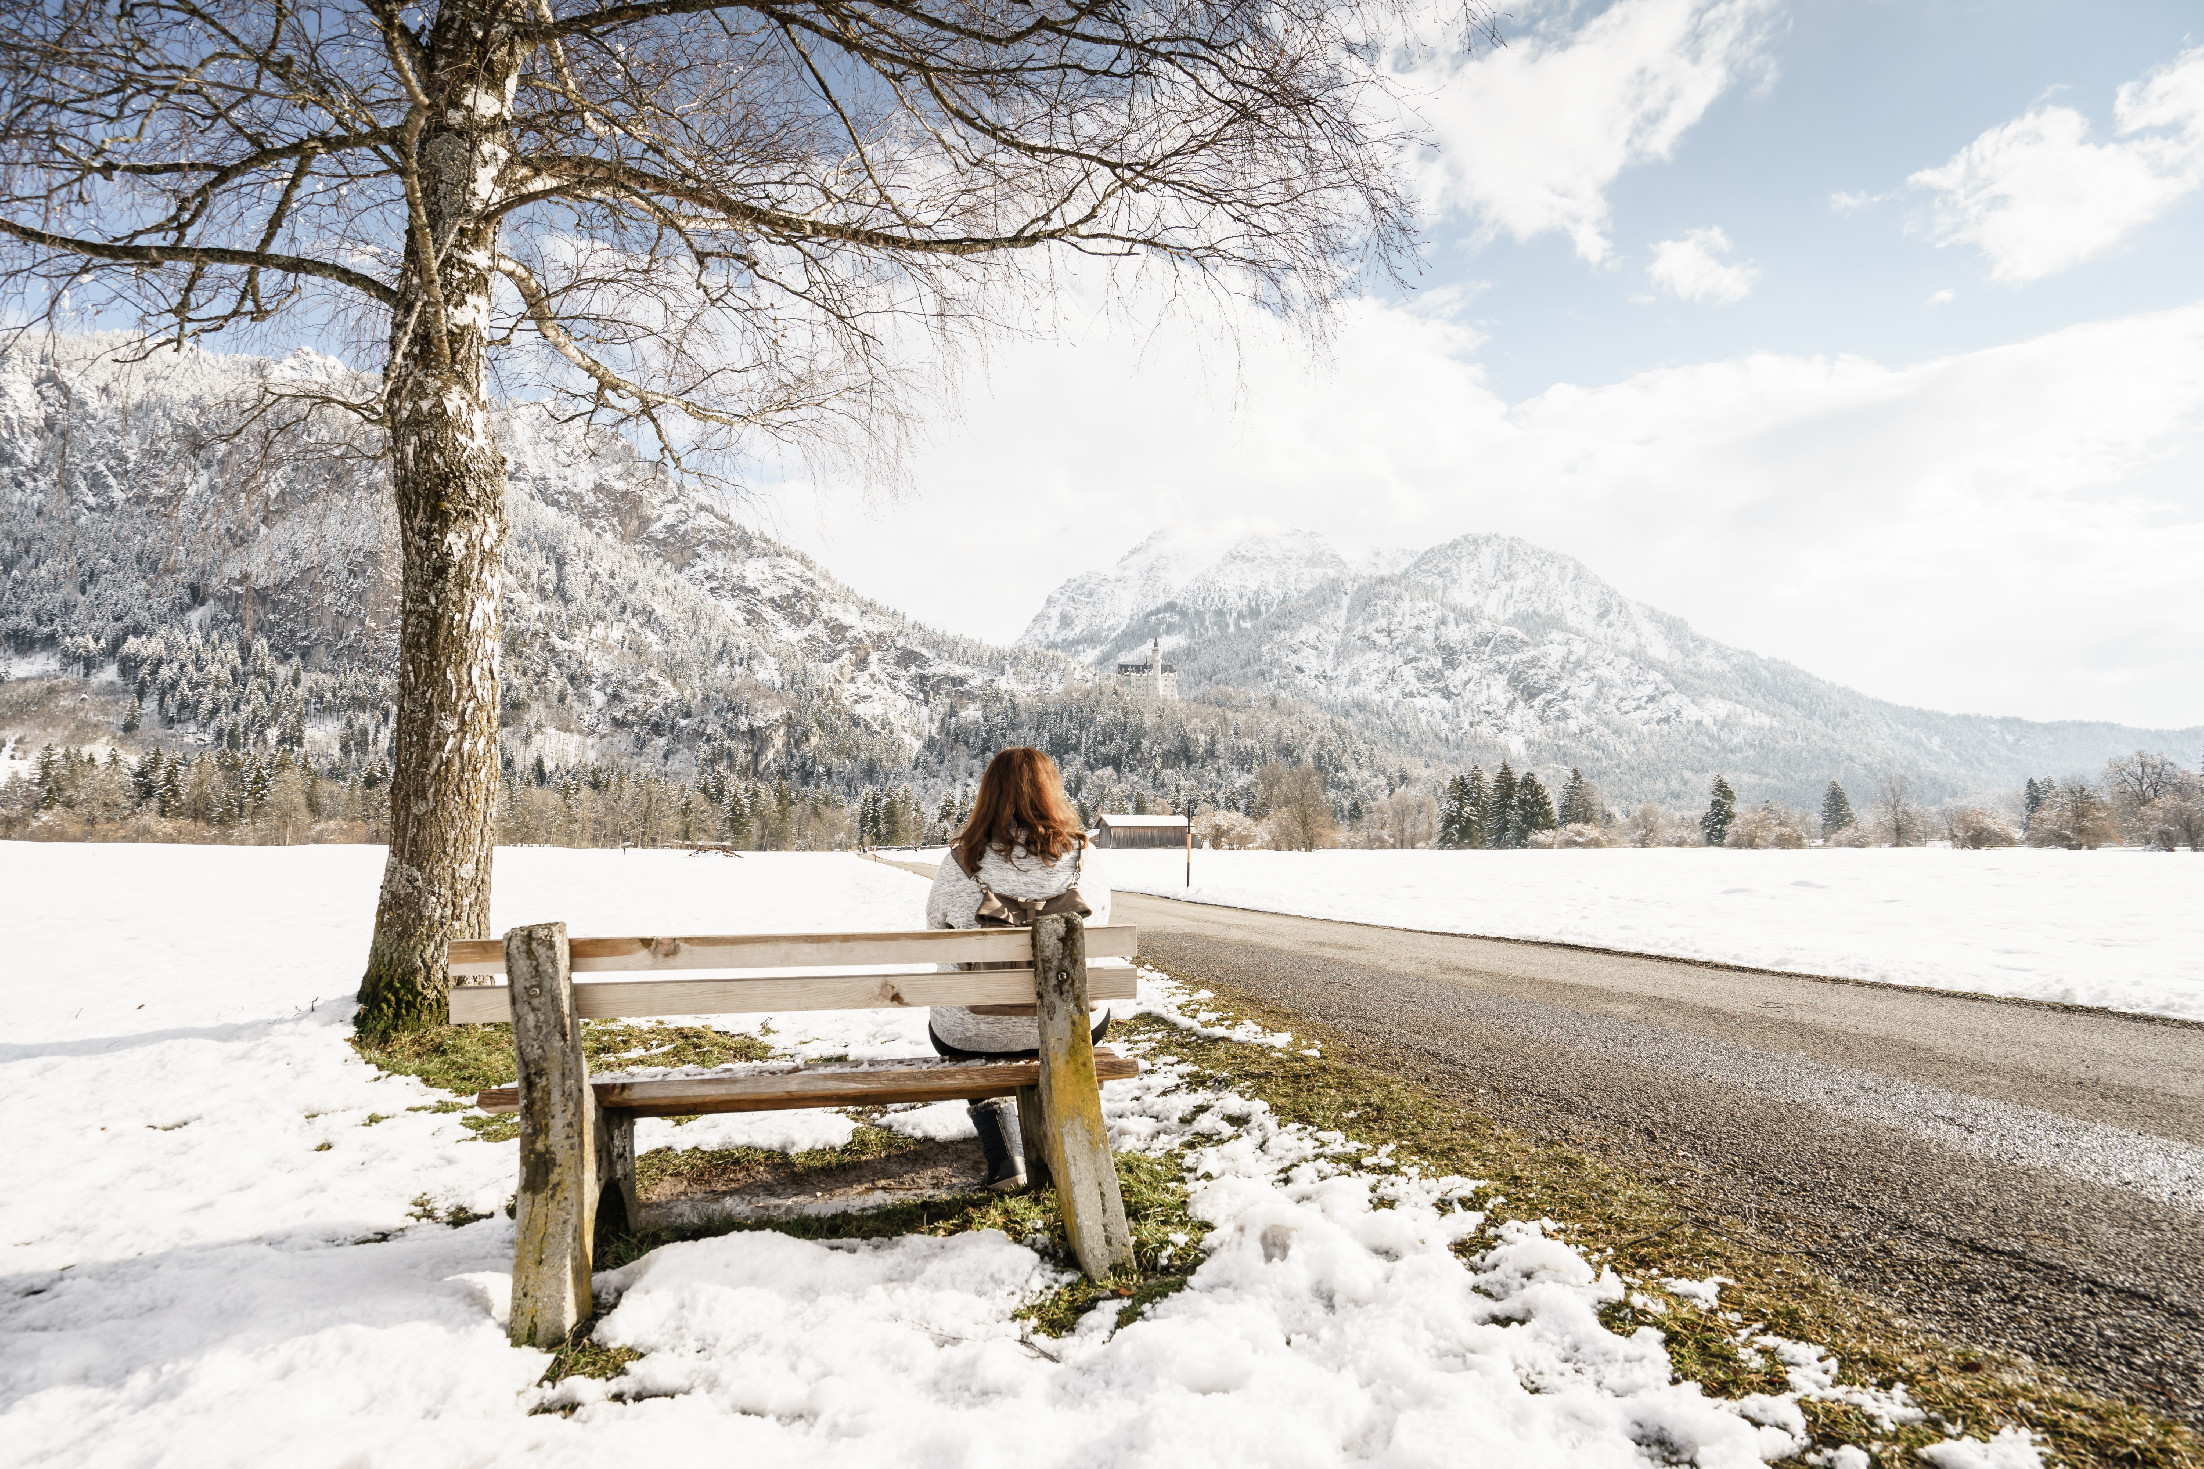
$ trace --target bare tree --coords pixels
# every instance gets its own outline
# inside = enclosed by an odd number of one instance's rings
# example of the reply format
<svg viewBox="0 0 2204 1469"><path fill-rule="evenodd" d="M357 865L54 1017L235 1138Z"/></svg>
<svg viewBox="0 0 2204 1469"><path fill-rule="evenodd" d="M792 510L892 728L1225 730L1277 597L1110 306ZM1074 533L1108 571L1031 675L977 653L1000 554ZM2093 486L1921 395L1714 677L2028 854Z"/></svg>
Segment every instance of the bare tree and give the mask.
<svg viewBox="0 0 2204 1469"><path fill-rule="evenodd" d="M2147 813L2158 803L2182 790L2185 774L2172 758L2139 750L2132 755L2107 760L2104 775L2104 788L2124 837L2134 841L2149 841L2155 825Z"/></svg>
<svg viewBox="0 0 2204 1469"><path fill-rule="evenodd" d="M1873 818L1881 836L1893 846L1902 847L1922 845L1928 839L1928 823L1926 815L1915 795L1909 777L1891 772L1883 776L1878 784L1873 803Z"/></svg>
<svg viewBox="0 0 2204 1469"><path fill-rule="evenodd" d="M2192 851L2204 851L2204 780L2189 774L2181 787L2151 803L2143 812L2144 839L2156 848L2167 852L2185 844Z"/></svg>
<svg viewBox="0 0 2204 1469"><path fill-rule="evenodd" d="M1407 19L1401 0L915 0L886 6L849 0L47 0L11 9L0 68L0 267L29 316L126 311L177 345L234 326L379 340L380 379L349 406L385 433L403 573L390 848L362 996L362 1028L375 1032L441 1020L448 938L486 932L498 765L499 617L505 474L490 422L494 387L549 395L577 414L629 425L677 462L706 465L757 438L894 453L914 345L1017 320L1066 254L1147 261L1166 294L1201 285L1316 318L1367 270L1404 260L1413 235L1381 50Z"/></svg>
<svg viewBox="0 0 2204 1469"><path fill-rule="evenodd" d="M1256 773L1257 792L1268 814L1266 825L1274 848L1308 851L1336 845L1337 831L1325 774L1314 766L1280 763L1267 764Z"/></svg>
<svg viewBox="0 0 2204 1469"><path fill-rule="evenodd" d="M2082 780L2067 780L2053 788L2028 825L2026 840L2030 846L2075 849L2091 849L2117 843L2120 836L2109 805L2102 796Z"/></svg>
<svg viewBox="0 0 2204 1469"><path fill-rule="evenodd" d="M1226 809L1218 809L1205 813L1195 823L1194 828L1197 839L1204 848L1216 850L1241 850L1260 846L1264 837L1260 825L1242 814Z"/></svg>
<svg viewBox="0 0 2204 1469"><path fill-rule="evenodd" d="M1978 850L2011 847L2020 843L2020 833L2009 823L1993 813L1971 806L1948 811L1945 816L1946 835L1954 848Z"/></svg>
<svg viewBox="0 0 2204 1469"><path fill-rule="evenodd" d="M2105 771L2106 789L2115 802L2139 807L2172 793L2181 786L2184 773L2172 758L2139 750L2132 755L2108 760Z"/></svg>
<svg viewBox="0 0 2204 1469"><path fill-rule="evenodd" d="M1726 847L1746 849L1802 849L1808 844L1809 818L1802 813L1778 807L1772 802L1764 802L1759 806L1740 813L1728 825L1723 842Z"/></svg>

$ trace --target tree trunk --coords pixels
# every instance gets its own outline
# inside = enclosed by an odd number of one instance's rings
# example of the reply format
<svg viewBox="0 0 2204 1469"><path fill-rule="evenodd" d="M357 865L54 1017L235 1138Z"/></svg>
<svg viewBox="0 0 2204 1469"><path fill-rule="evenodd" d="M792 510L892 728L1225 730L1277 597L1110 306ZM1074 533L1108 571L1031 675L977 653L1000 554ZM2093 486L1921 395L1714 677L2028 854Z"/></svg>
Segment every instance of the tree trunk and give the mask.
<svg viewBox="0 0 2204 1469"><path fill-rule="evenodd" d="M499 779L499 669L502 554L507 532L505 464L494 437L487 395L489 305L498 225L485 215L512 149L509 118L521 54L509 31L521 8L499 0L471 5L446 0L429 39L425 87L433 106L417 109L421 225L409 235L403 293L394 311L387 393L392 480L401 550L401 615L389 848L357 1024L364 1034L380 1035L444 1024L448 980L444 946L454 937L486 937Z"/></svg>

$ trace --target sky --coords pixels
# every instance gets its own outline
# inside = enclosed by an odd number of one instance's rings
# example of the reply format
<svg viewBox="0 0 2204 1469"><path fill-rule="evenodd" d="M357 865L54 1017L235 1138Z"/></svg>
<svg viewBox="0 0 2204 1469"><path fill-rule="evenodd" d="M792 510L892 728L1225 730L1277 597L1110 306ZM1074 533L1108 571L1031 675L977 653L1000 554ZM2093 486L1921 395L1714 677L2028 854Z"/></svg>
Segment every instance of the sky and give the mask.
<svg viewBox="0 0 2204 1469"><path fill-rule="evenodd" d="M1102 311L1073 286L1047 339L997 344L946 387L896 497L794 479L764 494L755 515L861 592L937 626L1007 643L1067 575L1105 567L1158 528L1219 538L1301 525L1354 554L1498 531L1571 555L1622 590L1722 639L1885 699L1946 710L2180 727L2204 722L2204 61L2204 11L2157 0L2088 5L2030 0L1616 0L1616 4L1512 3L1500 46L1404 75L1429 143L1404 160L1426 210L1421 274L1350 302L1326 343L1212 306L1158 318Z"/></svg>

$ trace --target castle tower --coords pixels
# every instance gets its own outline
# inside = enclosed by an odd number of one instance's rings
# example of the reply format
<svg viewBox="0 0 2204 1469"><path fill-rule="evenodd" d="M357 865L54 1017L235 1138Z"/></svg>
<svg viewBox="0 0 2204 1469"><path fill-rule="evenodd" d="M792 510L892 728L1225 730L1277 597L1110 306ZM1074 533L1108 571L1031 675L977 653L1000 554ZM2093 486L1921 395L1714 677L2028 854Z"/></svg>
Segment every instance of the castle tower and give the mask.
<svg viewBox="0 0 2204 1469"><path fill-rule="evenodd" d="M1175 700L1178 696L1176 668L1162 660L1159 635L1152 643L1150 658L1144 662L1123 662L1116 666L1116 683L1120 689L1145 699L1158 700Z"/></svg>

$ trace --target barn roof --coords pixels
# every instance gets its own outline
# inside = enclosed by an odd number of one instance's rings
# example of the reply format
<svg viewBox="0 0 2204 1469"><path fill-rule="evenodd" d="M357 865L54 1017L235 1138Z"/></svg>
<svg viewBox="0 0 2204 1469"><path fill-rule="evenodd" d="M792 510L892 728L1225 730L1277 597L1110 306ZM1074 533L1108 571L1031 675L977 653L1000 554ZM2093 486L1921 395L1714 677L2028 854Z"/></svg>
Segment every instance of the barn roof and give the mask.
<svg viewBox="0 0 2204 1469"><path fill-rule="evenodd" d="M1101 826L1124 828L1134 828L1183 827L1187 825L1187 818L1176 815L1141 815L1104 813L1097 818Z"/></svg>

